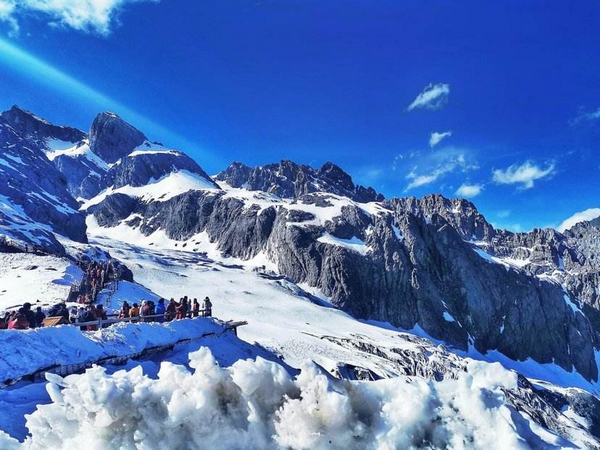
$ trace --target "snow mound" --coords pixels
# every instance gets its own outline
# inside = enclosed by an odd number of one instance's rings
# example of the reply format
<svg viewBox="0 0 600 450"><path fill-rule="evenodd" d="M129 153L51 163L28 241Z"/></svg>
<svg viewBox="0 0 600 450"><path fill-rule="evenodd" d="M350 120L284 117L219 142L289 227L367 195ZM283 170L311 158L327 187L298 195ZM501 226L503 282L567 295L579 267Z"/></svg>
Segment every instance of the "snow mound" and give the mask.
<svg viewBox="0 0 600 450"><path fill-rule="evenodd" d="M206 317L173 321L165 324L153 323L120 323L98 331L82 332L78 327L69 325L25 330L3 330L0 334L0 381L15 380L40 370L57 365L71 365L91 363L107 357L129 356L151 347L170 345L184 339L191 339L224 331L223 327L213 320Z"/></svg>
<svg viewBox="0 0 600 450"><path fill-rule="evenodd" d="M84 211L90 207L100 203L107 197L113 194L120 193L140 198L144 201L166 201L176 196L191 190L201 190L205 189L212 190L216 189L214 185L208 180L200 175L184 170L173 172L143 186L136 187L128 185L117 188L110 187L95 197L86 202L80 209Z"/></svg>
<svg viewBox="0 0 600 450"><path fill-rule="evenodd" d="M221 368L207 347L189 354L191 371L182 365L163 363L156 380L144 375L140 367L108 375L103 367L94 367L83 374L65 377L49 376L48 391L53 403L39 406L33 414L27 416L27 426L31 434L22 446L31 450L51 448L141 448L145 449L176 448L331 449L460 448L513 449L557 447L567 442L547 432L537 434L528 421L505 402L503 390L517 387L517 376L501 367L473 361L458 379L430 382L416 378L402 377L374 382L344 382L331 380L312 365L306 365L295 380L279 365L262 359L239 361L228 368Z"/></svg>

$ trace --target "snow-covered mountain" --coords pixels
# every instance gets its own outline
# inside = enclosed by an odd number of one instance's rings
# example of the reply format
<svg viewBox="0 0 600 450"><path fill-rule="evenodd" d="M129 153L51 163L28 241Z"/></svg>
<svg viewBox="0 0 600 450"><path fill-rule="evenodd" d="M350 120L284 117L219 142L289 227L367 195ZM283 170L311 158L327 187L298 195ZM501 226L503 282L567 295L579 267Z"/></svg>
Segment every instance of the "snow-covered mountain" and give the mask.
<svg viewBox="0 0 600 450"><path fill-rule="evenodd" d="M497 234L510 244L515 235L494 230L469 202L432 196L419 200L396 199L366 203L325 191L297 195L288 189L289 177L284 176L282 188L292 199L272 194L278 189L269 183L267 193L243 182L243 188L235 188L221 180L221 191L197 189L166 199L107 197L90 209L93 223L106 228L128 228L148 237L160 232L189 248L202 243L214 243L221 252L241 259L264 258L274 264L277 271L297 283L305 283L330 297L334 305L358 317L388 322L405 330L420 326L430 335L465 350L472 345L480 351L497 350L514 359L532 358L541 363L553 362L568 370L575 369L589 379L597 380L598 372L594 357L594 344L597 335L588 318L580 312L579 297L551 277L537 276L523 269L521 261L511 254L499 259L493 249L488 254L485 239L494 242ZM531 241L531 252L544 252ZM524 246L515 241L514 249Z"/></svg>
<svg viewBox="0 0 600 450"><path fill-rule="evenodd" d="M62 252L62 247L56 236L61 235L80 242L86 241L84 215L78 211L79 206L67 190L68 182L44 154L60 142L72 144L84 136L81 132L72 128L55 126L17 107L0 114L0 246L16 243L55 252Z"/></svg>
<svg viewBox="0 0 600 450"><path fill-rule="evenodd" d="M14 305L3 299L39 297L45 291L27 291L16 278L45 280L42 261L59 261L93 250L108 252L132 270L135 280L157 295L168 297L209 295L216 299L215 315L223 319L248 319L242 339L296 369L309 358L335 379L370 380L414 376L437 381L455 379L501 396L512 421L517 441L535 447L568 445L567 440L588 448L600 447L597 352L600 335L600 224L596 221L581 223L562 233L548 229L519 234L493 228L470 201L439 196L385 199L371 188L357 186L341 168L329 162L318 169L288 161L252 168L236 161L212 180L197 162L182 152L150 141L146 135L112 113L99 113L88 132L53 125L15 106L0 116L0 240L5 248L16 251L34 243L51 255L12 255L0 277L9 287L0 292L0 309ZM486 365L469 369L469 357L488 362L498 361L521 374L515 379L505 373L493 381L480 374L491 369ZM265 418L280 445L296 441L285 431L276 431L280 419ZM69 263L52 262L53 270L73 273ZM557 434L549 442L535 426ZM219 363L233 363L216 348ZM439 385L439 390L460 390L457 385ZM63 285L67 275L46 282ZM99 339L113 339L108 331L100 331ZM67 390L70 382L56 382ZM326 389L357 389L349 386ZM185 363L186 354L175 361ZM349 392L347 402L356 402Z"/></svg>

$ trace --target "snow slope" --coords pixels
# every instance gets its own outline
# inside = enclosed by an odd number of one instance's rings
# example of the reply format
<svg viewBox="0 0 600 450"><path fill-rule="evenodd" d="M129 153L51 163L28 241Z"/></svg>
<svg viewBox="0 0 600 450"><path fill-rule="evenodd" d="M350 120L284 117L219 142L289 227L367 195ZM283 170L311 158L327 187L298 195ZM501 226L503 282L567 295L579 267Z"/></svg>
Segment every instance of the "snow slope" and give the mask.
<svg viewBox="0 0 600 450"><path fill-rule="evenodd" d="M128 185L117 188L110 187L99 194L95 197L87 201L82 205L81 210L85 210L92 206L101 202L110 195L119 193L128 195L132 197L138 197L145 201L165 201L190 190L214 189L213 185L203 177L185 170L182 170L177 172L173 172L159 179L142 186L132 186Z"/></svg>
<svg viewBox="0 0 600 450"><path fill-rule="evenodd" d="M0 253L0 311L20 306L25 302L29 302L36 306L43 306L66 300L70 289L70 284L79 281L82 275L81 270L75 266L66 258L28 254Z"/></svg>
<svg viewBox="0 0 600 450"><path fill-rule="evenodd" d="M470 442L465 448L563 448L571 445L562 438L542 428L506 404L501 390L515 384L515 375L496 366L464 360L415 335L420 331L404 332L386 324L361 322L327 304L327 299L313 289L311 294L281 277L258 270L261 261L246 262L221 257L214 248L210 256L182 249L181 244L158 235L137 241L134 235L126 236L134 245L115 240L114 231L91 227L93 243L128 265L137 280L161 297L212 297L215 316L221 319L248 320L249 324L239 329L239 337L211 338L210 342L192 344L165 357L171 362L158 366L162 359L127 363L127 373L112 367L95 369L63 380L53 377L44 395L41 383L19 385L0 391L0 403L17 413L9 416L0 408L1 427L22 440L27 432L22 414L35 412L26 419L31 436L23 448L80 448L83 442L101 449L144 442L145 448L174 447L173 428L181 429L188 442L212 443L220 448L298 448L403 448L415 444L425 434L438 446L443 442ZM162 345L182 336L197 336L202 319L172 323L166 327L156 324L119 325L105 330L81 333L76 327L1 333L5 358L1 364L12 374L55 363L68 364L115 354L129 354L151 345ZM402 352L410 352L413 367L420 356L447 367L469 370L457 380L430 382L418 377L403 376ZM333 381L305 363L311 361L335 376L362 373L387 380L368 382ZM113 302L138 300L153 294L137 285L123 283ZM230 369L217 368L207 349L191 356L193 373L187 367L187 352L196 350L206 344L222 366ZM225 412L214 407L225 399L232 406ZM282 363L286 369L255 358L259 356ZM302 374L295 381L293 368L303 368ZM552 375L540 368L541 379L551 379ZM584 430L578 442L591 442ZM204 419L213 425L205 428L197 427ZM202 242L200 248L210 249L210 242ZM565 420L572 429L574 422L565 415ZM47 347L63 349L49 353ZM490 355L472 355L487 360ZM7 440L2 449L15 443ZM15 356L13 348L24 349Z"/></svg>
<svg viewBox="0 0 600 450"><path fill-rule="evenodd" d="M396 364L371 353L340 345L341 340L351 340L357 345L375 345L380 351L393 353L401 349L417 351L423 344L414 340L416 335L436 344L441 344L418 328L414 330L402 330L385 323L358 320L342 311L328 306L328 299L313 288L310 293L288 280L261 274L262 259L247 261L222 257L206 238L182 248L182 242L169 240L160 230L148 237L137 235L137 231L123 225L115 228L90 227L91 241L124 262L133 271L135 280L165 298L188 296L199 299L209 296L213 302L214 315L224 320L248 320L249 324L240 330L240 336L249 343L256 342L284 358L285 362L294 367L300 367L306 359L312 360L333 374L346 365L356 366L370 371L380 377L392 377L403 373ZM500 361L505 367L519 371L535 379L566 387L577 387L598 393L599 387L596 382L589 382L576 372L568 372L554 364L541 364L531 360L515 361L494 350L483 355L471 347L468 351L452 350L456 355L491 362ZM119 236L139 245L134 245L116 240Z"/></svg>

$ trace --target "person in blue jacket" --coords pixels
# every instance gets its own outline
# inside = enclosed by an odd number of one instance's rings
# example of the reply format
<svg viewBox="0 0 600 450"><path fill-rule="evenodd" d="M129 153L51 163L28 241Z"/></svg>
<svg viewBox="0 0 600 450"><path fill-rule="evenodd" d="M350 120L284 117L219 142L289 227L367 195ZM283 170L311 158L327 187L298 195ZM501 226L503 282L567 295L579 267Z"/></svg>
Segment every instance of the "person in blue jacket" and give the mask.
<svg viewBox="0 0 600 450"><path fill-rule="evenodd" d="M157 305L155 309L155 314L160 316L156 318L156 321L161 323L164 322L165 306L165 301L163 298L159 299Z"/></svg>

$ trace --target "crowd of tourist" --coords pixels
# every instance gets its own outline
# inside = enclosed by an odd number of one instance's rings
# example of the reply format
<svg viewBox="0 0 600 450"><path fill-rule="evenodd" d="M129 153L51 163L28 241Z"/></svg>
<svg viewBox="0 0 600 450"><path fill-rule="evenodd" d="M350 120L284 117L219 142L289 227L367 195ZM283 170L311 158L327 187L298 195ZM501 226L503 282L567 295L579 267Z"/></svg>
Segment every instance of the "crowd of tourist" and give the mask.
<svg viewBox="0 0 600 450"><path fill-rule="evenodd" d="M208 317L212 316L212 303L208 296L204 299L201 306L196 297L192 300L185 296L178 302L172 297L167 305L164 298L158 300L156 306L153 301L147 300L142 300L141 306L136 303L130 306L128 302L124 302L119 312L119 318L123 319L130 318L134 321L149 322L162 322L189 317Z"/></svg>
<svg viewBox="0 0 600 450"><path fill-rule="evenodd" d="M78 297L78 303L87 304L96 300L99 292L103 289L107 282L113 274L115 270L112 261L102 261L96 262L94 261L88 262L80 260L78 264L80 268L85 272L79 288L80 294Z"/></svg>
<svg viewBox="0 0 600 450"><path fill-rule="evenodd" d="M106 311L101 304L88 303L85 307L74 306L68 309L65 302L55 304L46 315L39 306L34 312L30 303L26 303L17 310L6 312L4 316L0 316L0 329L25 329L42 327L45 317L61 317L65 320L60 323L82 324L81 330L93 331L98 329L98 324L89 322L107 321L100 326L104 328L111 324ZM196 317L212 317L212 303L208 296L200 304L196 298L192 300L185 296L178 302L171 298L167 304L165 299L159 299L156 304L150 300L143 300L139 303L130 304L124 301L117 317L121 319L127 319L133 322L157 322L162 323L180 319Z"/></svg>
<svg viewBox="0 0 600 450"><path fill-rule="evenodd" d="M79 260L78 264L84 274L80 283L70 298L83 306L67 308L65 301L54 305L47 312L47 317L58 318L53 324L83 324L79 327L83 330L97 330L99 322L103 328L112 324L102 304L96 304L98 294L113 276L119 276L118 271L110 260L106 261L97 261ZM120 320L128 320L134 322L164 322L191 317L212 317L212 304L208 296L203 300L201 306L196 298L191 299L184 295L178 302L173 298L167 303L165 299L159 299L156 304L151 300L145 300L131 305L125 300L117 316ZM33 312L31 303L25 303L21 308L6 313L0 317L0 329L25 329L43 327L46 315L39 306Z"/></svg>
<svg viewBox="0 0 600 450"><path fill-rule="evenodd" d="M17 310L9 311L6 312L3 317L0 317L0 329L24 329L41 327L43 325L43 321L46 316L42 311L41 307L36 308L35 313L32 309L32 304L28 302L23 304L23 306Z"/></svg>

